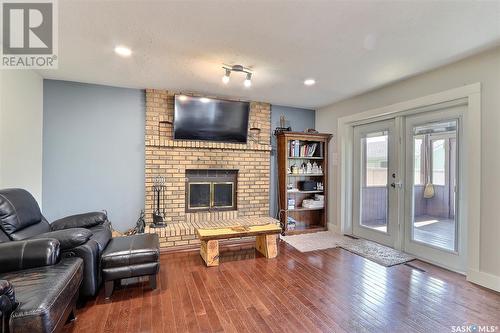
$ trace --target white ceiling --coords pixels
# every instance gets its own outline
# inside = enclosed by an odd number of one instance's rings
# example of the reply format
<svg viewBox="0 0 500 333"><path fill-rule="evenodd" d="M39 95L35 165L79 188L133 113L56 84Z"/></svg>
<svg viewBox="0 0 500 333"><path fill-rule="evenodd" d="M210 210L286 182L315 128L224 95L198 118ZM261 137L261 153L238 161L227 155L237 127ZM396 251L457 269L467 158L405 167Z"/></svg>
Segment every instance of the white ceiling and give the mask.
<svg viewBox="0 0 500 333"><path fill-rule="evenodd" d="M481 2L477 1L287 1L283 0L255 1L221 1L209 0L187 1L80 1L62 0L59 4L59 70L39 72L47 78L138 88L162 88L179 91L263 101L283 105L316 108L456 60L498 44L500 40L500 1ZM254 69L253 86L248 89L243 87L244 75L232 75L228 86L221 83L222 63L243 65ZM114 54L113 47L120 43L133 49L132 58L122 58ZM312 87L303 86L303 79L313 77L318 83Z"/></svg>

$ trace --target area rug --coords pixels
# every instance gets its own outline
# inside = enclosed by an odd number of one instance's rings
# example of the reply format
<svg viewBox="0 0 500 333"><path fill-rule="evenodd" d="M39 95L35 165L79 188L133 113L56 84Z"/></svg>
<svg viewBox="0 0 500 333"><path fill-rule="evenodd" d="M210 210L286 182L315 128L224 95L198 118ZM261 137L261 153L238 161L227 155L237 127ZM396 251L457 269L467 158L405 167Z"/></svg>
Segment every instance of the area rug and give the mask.
<svg viewBox="0 0 500 333"><path fill-rule="evenodd" d="M402 252L377 243L362 239L355 239L337 234L329 231L297 235L287 236L280 236L283 240L301 252L307 252L332 248L339 247L382 265L388 267L404 263L415 259L415 258Z"/></svg>

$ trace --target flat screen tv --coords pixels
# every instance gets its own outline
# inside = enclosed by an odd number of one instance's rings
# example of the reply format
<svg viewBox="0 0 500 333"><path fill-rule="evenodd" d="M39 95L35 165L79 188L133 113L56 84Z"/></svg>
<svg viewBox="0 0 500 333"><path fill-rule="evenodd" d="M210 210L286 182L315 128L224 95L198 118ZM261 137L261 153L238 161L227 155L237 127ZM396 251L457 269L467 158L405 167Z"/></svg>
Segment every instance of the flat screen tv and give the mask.
<svg viewBox="0 0 500 333"><path fill-rule="evenodd" d="M214 99L202 97L193 97L182 95L175 95L174 128L174 139L189 140L218 141L222 142L247 143L247 135L249 112L249 102L242 102Z"/></svg>

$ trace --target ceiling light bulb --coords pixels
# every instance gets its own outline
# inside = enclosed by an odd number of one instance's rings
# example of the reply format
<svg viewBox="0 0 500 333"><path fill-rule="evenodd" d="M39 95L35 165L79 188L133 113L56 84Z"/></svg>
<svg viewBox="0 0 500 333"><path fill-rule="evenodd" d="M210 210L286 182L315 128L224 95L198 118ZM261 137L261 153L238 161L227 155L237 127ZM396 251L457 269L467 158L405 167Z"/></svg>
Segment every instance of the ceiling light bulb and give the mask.
<svg viewBox="0 0 500 333"><path fill-rule="evenodd" d="M231 70L227 68L225 68L225 75L223 76L222 81L224 84L228 84L229 83Z"/></svg>
<svg viewBox="0 0 500 333"><path fill-rule="evenodd" d="M187 96L183 95L180 95L179 98L180 101L186 101L187 100Z"/></svg>
<svg viewBox="0 0 500 333"><path fill-rule="evenodd" d="M223 76L222 81L224 84L228 84L230 79L230 70L226 69L225 75Z"/></svg>
<svg viewBox="0 0 500 333"><path fill-rule="evenodd" d="M304 82L305 85L307 86L311 86L315 84L317 82L313 79L306 79Z"/></svg>
<svg viewBox="0 0 500 333"><path fill-rule="evenodd" d="M251 78L251 73L247 73L247 74L246 78L244 82L244 86L248 88L249 87L252 85Z"/></svg>
<svg viewBox="0 0 500 333"><path fill-rule="evenodd" d="M121 56L125 57L129 57L132 53L131 49L124 46L116 46L114 49L115 53Z"/></svg>
<svg viewBox="0 0 500 333"><path fill-rule="evenodd" d="M204 97L200 98L200 101L203 103L207 103L210 101L208 100L210 99Z"/></svg>

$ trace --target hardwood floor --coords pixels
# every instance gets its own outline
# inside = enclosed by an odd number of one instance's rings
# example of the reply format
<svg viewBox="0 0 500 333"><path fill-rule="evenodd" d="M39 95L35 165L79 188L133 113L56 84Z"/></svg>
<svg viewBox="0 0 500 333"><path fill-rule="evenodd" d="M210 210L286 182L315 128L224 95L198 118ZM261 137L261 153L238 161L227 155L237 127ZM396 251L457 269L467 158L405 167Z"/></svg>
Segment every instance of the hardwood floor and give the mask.
<svg viewBox="0 0 500 333"><path fill-rule="evenodd" d="M77 320L65 327L65 332L310 332L452 332L451 325L486 325L500 326L500 294L466 282L462 276L422 262L414 261L410 263L413 267L402 265L387 268L339 248L305 253L301 253L280 241L278 258L266 259L252 249L221 252L221 266L206 268L198 252L162 254L160 276L157 289L151 292L146 281L115 290L111 301L105 301L103 291L77 312Z"/></svg>

